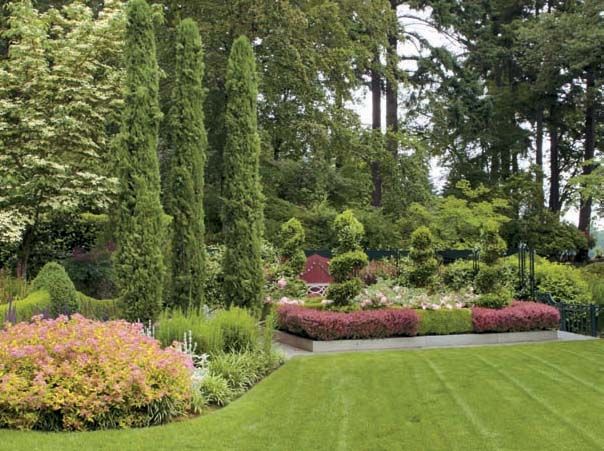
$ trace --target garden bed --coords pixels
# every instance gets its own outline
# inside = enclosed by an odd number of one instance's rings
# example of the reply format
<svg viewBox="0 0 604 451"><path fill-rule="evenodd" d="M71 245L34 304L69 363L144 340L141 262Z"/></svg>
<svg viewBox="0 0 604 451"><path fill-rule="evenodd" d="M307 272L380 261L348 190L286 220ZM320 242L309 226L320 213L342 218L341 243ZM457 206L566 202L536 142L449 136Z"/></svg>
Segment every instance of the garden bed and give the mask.
<svg viewBox="0 0 604 451"><path fill-rule="evenodd" d="M554 307L532 302L514 302L511 306L501 309L474 308L470 309L434 310L395 309L395 308L347 313L315 310L293 305L281 306L278 310L278 327L280 331L276 338L282 343L312 352L349 351L358 350L437 347L494 344L541 341L549 341L558 339L559 312Z"/></svg>

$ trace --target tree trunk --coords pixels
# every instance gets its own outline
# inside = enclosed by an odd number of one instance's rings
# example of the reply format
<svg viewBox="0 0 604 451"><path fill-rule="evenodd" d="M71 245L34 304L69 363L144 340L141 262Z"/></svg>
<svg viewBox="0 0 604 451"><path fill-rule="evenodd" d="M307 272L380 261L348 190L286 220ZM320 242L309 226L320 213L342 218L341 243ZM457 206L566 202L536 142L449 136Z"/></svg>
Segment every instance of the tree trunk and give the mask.
<svg viewBox="0 0 604 451"><path fill-rule="evenodd" d="M542 208L544 204L544 200L543 185L544 181L543 162L543 108L539 107L536 117L536 182L538 186L538 207Z"/></svg>
<svg viewBox="0 0 604 451"><path fill-rule="evenodd" d="M594 97L595 81L593 68L590 67L587 72L586 81L586 99L585 122L584 162L584 163L593 160L595 152L596 118ZM579 216L579 223L578 228L588 236L590 232L592 207L592 197L581 196ZM585 164L582 171L583 175L590 175L594 168L592 164ZM583 255L579 255L583 260L587 258L587 250L585 250Z"/></svg>
<svg viewBox="0 0 604 451"><path fill-rule="evenodd" d="M371 85L372 107L372 128L381 133L381 76L378 68L380 63L379 60L379 55L376 55L374 62L375 67L371 71ZM370 163L373 186L371 205L375 207L380 207L382 203L382 178L380 161L376 159Z"/></svg>
<svg viewBox="0 0 604 451"><path fill-rule="evenodd" d="M35 231L32 225L25 230L23 236L22 241L17 254L16 275L18 277L27 280L28 276L28 268L29 258L31 253Z"/></svg>
<svg viewBox="0 0 604 451"><path fill-rule="evenodd" d="M398 58L397 50L398 38L397 30L393 30L388 37L388 45L386 58L388 75L386 87L386 123L387 131L393 133L398 132ZM388 140L388 149L396 160L398 152L398 141L392 138ZM390 0L391 8L396 17L396 9L398 5L398 0Z"/></svg>
<svg viewBox="0 0 604 451"><path fill-rule="evenodd" d="M560 201L560 179L559 156L559 150L558 146L559 136L559 131L557 126L551 118L552 114L550 112L550 120L552 120L552 124L550 124L550 183L549 204L549 208L552 212L559 213L561 208Z"/></svg>

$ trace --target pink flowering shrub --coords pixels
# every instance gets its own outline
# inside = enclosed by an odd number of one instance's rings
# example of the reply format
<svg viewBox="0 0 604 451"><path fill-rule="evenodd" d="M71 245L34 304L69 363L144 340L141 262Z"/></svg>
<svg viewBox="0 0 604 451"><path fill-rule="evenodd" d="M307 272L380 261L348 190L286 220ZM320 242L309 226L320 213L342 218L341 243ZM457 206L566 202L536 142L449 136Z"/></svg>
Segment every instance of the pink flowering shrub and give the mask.
<svg viewBox="0 0 604 451"><path fill-rule="evenodd" d="M75 314L71 319L61 316L54 320L44 320L36 316L33 323L7 324L0 332L0 427L49 430L79 430L145 426L162 423L187 413L191 407L191 379L193 366L189 357L175 348L162 349L158 341L142 334L142 325L122 321L96 322Z"/></svg>
<svg viewBox="0 0 604 451"><path fill-rule="evenodd" d="M416 336L419 325L419 315L411 309L390 309L359 311L348 313L325 311L290 305L284 305L279 307L277 311L278 327L284 331L318 340L358 339L395 337L399 336Z"/></svg>
<svg viewBox="0 0 604 451"><path fill-rule="evenodd" d="M560 317L559 311L555 308L544 304L534 302L516 301L511 306L501 309L492 309L476 307L472 309L472 316L473 328L475 332L513 332L552 329L557 329L559 325Z"/></svg>

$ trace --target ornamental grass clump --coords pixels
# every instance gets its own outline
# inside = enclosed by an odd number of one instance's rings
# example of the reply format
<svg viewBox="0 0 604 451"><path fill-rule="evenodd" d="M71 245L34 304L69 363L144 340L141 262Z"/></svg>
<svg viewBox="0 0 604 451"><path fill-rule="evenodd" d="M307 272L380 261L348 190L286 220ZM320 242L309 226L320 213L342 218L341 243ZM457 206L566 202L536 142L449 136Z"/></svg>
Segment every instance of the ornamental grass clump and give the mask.
<svg viewBox="0 0 604 451"><path fill-rule="evenodd" d="M148 426L163 423L188 413L192 408L191 380L193 365L189 356L174 348L162 349L158 341L142 334L142 324L132 324L124 321L96 322L77 314L69 319L63 315L53 320L44 320L36 316L33 323L8 324L0 333L0 427L51 431L68 430L86 430Z"/></svg>

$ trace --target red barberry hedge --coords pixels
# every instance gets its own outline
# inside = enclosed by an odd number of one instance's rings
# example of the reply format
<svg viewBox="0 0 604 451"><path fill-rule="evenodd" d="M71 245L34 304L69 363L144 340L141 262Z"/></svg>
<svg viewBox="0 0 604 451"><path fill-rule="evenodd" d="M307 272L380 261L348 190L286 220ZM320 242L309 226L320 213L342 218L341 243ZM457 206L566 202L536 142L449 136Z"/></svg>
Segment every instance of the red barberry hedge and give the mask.
<svg viewBox="0 0 604 451"><path fill-rule="evenodd" d="M363 311L348 313L324 311L289 305L283 305L277 310L278 316L278 327L282 330L298 335L318 340L358 339L381 338L403 336L413 336L417 335L420 319L418 314L412 309L390 309Z"/></svg>
<svg viewBox="0 0 604 451"><path fill-rule="evenodd" d="M553 329L557 329L559 325L560 317L559 311L555 308L541 303L521 301L516 301L511 306L501 309L491 309L478 307L472 308L472 319L474 332L514 332L538 330Z"/></svg>

